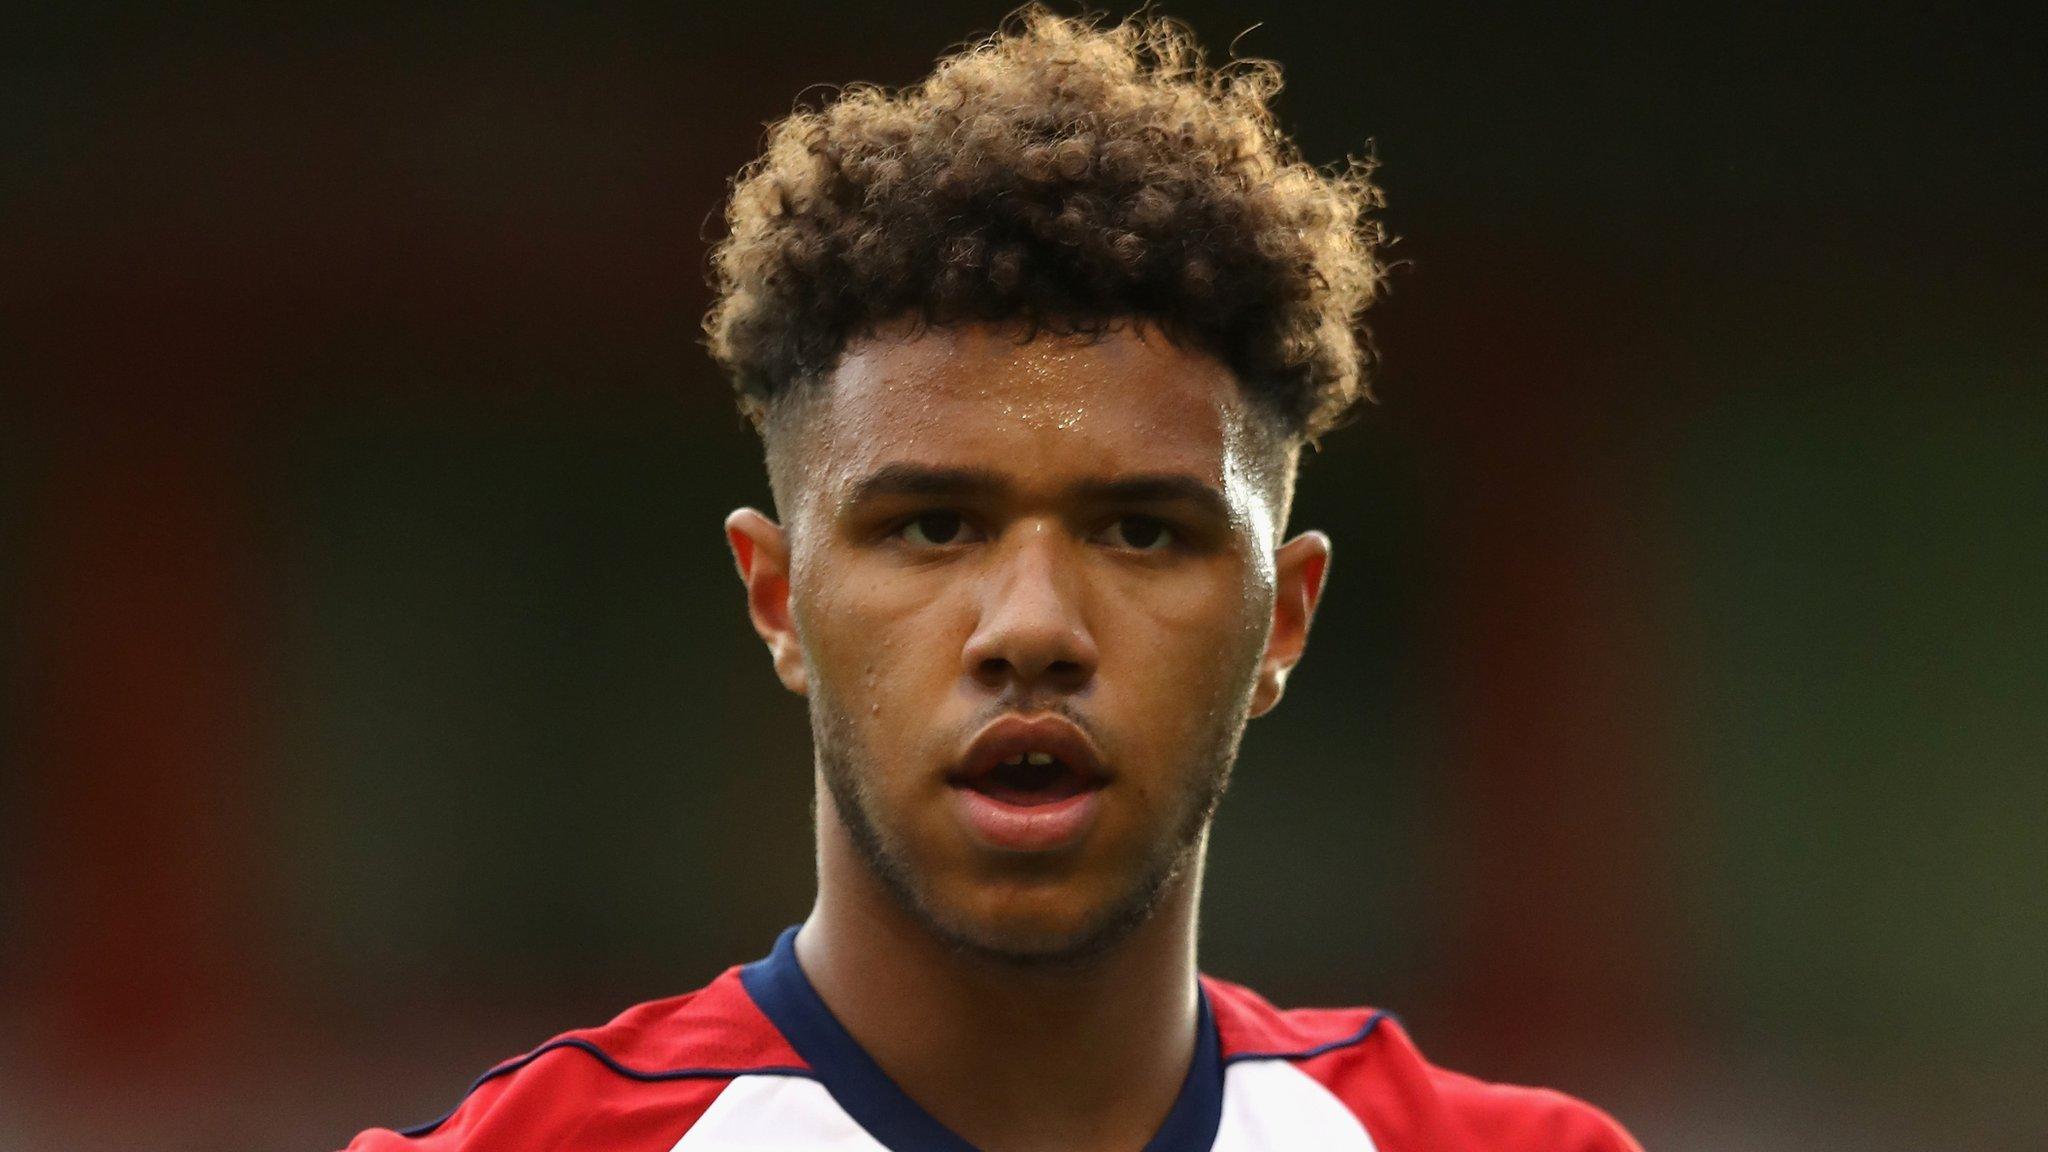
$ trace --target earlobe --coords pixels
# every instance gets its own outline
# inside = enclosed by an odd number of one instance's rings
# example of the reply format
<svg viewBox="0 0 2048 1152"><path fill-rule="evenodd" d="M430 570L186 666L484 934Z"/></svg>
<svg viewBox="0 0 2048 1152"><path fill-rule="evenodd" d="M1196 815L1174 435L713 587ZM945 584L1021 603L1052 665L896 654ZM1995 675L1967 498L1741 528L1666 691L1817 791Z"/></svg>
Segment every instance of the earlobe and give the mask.
<svg viewBox="0 0 2048 1152"><path fill-rule="evenodd" d="M1272 625L1255 684L1250 713L1254 717L1265 714L1279 703L1289 674L1301 658L1313 616L1325 586L1331 550L1327 536L1311 530L1282 545L1275 553L1275 595Z"/></svg>
<svg viewBox="0 0 2048 1152"><path fill-rule="evenodd" d="M801 646L790 608L789 553L786 531L760 511L744 507L728 515L724 527L746 595L750 620L769 650L776 675L789 690L805 696L808 686Z"/></svg>

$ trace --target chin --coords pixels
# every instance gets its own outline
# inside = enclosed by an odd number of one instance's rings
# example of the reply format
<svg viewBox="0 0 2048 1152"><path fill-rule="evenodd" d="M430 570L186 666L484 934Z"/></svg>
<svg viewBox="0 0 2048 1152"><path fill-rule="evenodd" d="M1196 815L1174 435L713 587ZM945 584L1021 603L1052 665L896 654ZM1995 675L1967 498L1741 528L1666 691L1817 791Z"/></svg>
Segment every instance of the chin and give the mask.
<svg viewBox="0 0 2048 1152"><path fill-rule="evenodd" d="M963 924L934 924L937 934L953 947L987 960L1015 967L1056 967L1080 964L1105 954L1129 935L1129 929L1109 930L1093 925L1068 930L1046 925L980 921Z"/></svg>
<svg viewBox="0 0 2048 1152"><path fill-rule="evenodd" d="M1084 899L1072 891L1038 891L987 897L940 913L927 907L921 917L936 936L962 951L1000 963L1023 967L1049 967L1080 964L1105 954L1121 944L1156 913L1161 893L1149 885L1115 899Z"/></svg>

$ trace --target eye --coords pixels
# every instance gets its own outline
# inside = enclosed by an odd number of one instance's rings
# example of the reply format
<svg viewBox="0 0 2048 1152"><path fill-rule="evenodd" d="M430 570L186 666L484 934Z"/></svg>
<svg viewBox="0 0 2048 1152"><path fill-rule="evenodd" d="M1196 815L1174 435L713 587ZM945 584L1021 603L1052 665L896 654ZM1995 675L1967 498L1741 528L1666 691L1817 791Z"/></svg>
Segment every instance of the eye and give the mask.
<svg viewBox="0 0 2048 1152"><path fill-rule="evenodd" d="M1115 546L1139 552L1156 552L1165 550L1175 542L1173 530L1167 523L1155 517L1143 515L1128 515L1120 518L1111 525L1107 534L1110 541Z"/></svg>
<svg viewBox="0 0 2048 1152"><path fill-rule="evenodd" d="M971 535L969 527L959 512L947 510L937 510L922 513L903 524L896 533L908 543L918 547L935 547L964 542Z"/></svg>

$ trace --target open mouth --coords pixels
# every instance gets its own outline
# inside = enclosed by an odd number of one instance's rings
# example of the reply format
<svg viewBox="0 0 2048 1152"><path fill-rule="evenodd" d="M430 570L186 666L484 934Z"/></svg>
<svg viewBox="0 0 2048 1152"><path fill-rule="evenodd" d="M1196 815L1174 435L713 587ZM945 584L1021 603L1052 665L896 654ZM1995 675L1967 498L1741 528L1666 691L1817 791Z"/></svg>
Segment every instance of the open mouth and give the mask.
<svg viewBox="0 0 2048 1152"><path fill-rule="evenodd" d="M957 767L948 777L955 812L969 833L987 847L1006 852L1046 853L1068 851L1084 843L1103 809L1102 795L1113 777L1092 739L1077 724L1057 715L1030 716L1011 714L994 720L978 732L962 752Z"/></svg>
<svg viewBox="0 0 2048 1152"><path fill-rule="evenodd" d="M951 780L954 786L969 789L1002 804L1027 808L1054 804L1103 786L1100 778L1049 753L1028 751L997 762L981 772Z"/></svg>

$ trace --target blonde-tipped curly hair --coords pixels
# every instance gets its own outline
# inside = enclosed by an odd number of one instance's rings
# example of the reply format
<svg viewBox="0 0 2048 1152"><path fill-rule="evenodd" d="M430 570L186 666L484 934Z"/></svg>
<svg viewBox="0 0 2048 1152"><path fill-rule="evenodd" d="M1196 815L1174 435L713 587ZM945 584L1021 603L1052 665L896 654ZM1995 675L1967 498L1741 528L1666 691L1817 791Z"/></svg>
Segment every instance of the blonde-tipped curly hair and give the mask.
<svg viewBox="0 0 2048 1152"><path fill-rule="evenodd" d="M1268 103L1282 83L1276 64L1245 59L1210 68L1186 27L1146 13L1106 28L1093 18L1061 17L1034 3L1012 15L997 34L943 59L924 83L899 91L856 84L817 110L801 109L771 127L765 153L736 177L727 212L729 233L712 252L714 302L704 322L710 354L731 374L743 410L758 423L778 399L825 377L849 339L899 319L936 326L978 321L1020 321L1029 330L1098 333L1132 318L1151 322L1229 363L1247 394L1292 437L1312 442L1365 396L1372 349L1360 317L1381 286L1383 232L1370 213L1381 204L1368 156L1331 173L1312 168L1278 127Z"/></svg>

